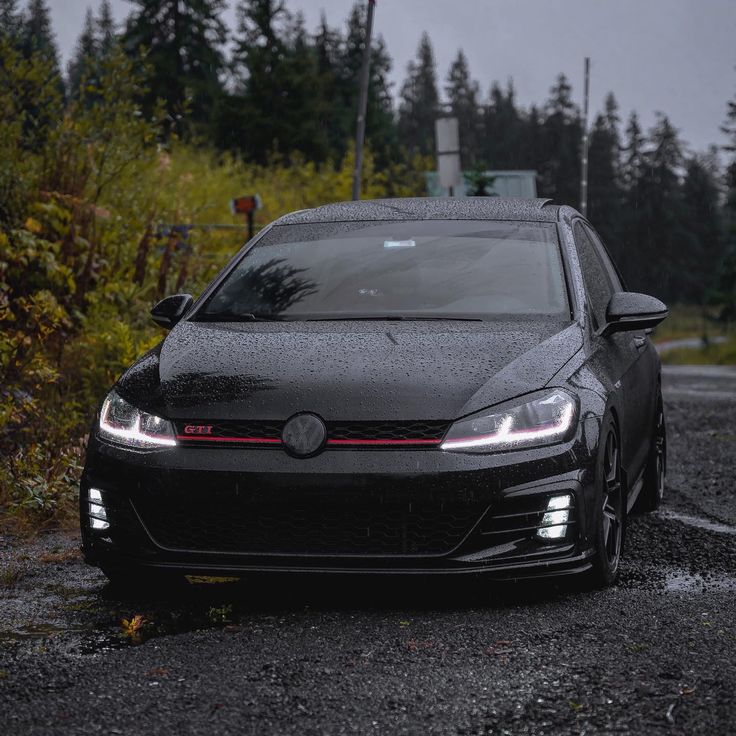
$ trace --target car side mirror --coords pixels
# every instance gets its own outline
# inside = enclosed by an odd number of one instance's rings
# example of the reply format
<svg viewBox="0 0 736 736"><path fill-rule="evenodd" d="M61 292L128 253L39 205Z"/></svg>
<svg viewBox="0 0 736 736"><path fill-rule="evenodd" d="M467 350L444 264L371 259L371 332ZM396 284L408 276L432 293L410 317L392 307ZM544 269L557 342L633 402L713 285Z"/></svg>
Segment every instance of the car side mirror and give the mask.
<svg viewBox="0 0 736 736"><path fill-rule="evenodd" d="M608 304L606 316L606 323L600 332L604 337L617 332L643 330L652 328L664 320L668 315L668 307L657 298L645 294L630 292L618 292L613 294Z"/></svg>
<svg viewBox="0 0 736 736"><path fill-rule="evenodd" d="M166 328L171 328L178 323L193 303L193 297L188 294L176 294L165 298L157 303L151 310L151 318L160 326Z"/></svg>

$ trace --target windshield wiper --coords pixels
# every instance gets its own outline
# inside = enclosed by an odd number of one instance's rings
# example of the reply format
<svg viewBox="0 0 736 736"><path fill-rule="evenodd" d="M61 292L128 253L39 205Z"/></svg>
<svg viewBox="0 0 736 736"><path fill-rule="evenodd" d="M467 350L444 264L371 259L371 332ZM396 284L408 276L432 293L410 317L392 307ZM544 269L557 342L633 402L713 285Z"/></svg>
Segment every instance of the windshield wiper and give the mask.
<svg viewBox="0 0 736 736"><path fill-rule="evenodd" d="M281 317L273 315L254 313L242 313L238 314L226 313L214 314L206 314L199 316L198 321L219 322L260 322L283 321Z"/></svg>
<svg viewBox="0 0 736 736"><path fill-rule="evenodd" d="M361 316L321 317L307 319L306 321L464 321L483 322L481 318L454 316L429 316L389 315L365 315Z"/></svg>

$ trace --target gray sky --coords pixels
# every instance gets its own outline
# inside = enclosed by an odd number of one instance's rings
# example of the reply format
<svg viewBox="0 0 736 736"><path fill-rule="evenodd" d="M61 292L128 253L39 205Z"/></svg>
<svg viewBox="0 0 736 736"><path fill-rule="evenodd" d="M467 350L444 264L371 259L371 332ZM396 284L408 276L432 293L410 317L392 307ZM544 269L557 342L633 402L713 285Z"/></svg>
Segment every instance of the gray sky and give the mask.
<svg viewBox="0 0 736 736"><path fill-rule="evenodd" d="M605 94L611 89L616 94L624 118L635 108L646 126L653 123L656 110L668 114L691 149L704 150L711 143L723 143L719 128L724 121L727 101L736 95L736 0L377 0L374 32L383 34L394 62L393 76L396 94L408 60L414 56L422 30L428 31L435 47L439 79L443 84L449 64L459 48L466 50L472 72L486 96L491 81L513 78L519 103L544 102L556 75L563 71L571 79L578 102L582 91L582 59L586 54L592 57L591 103L593 114L601 108ZM96 10L98 0L49 0L59 45L65 60L74 46L88 4ZM343 25L354 0L286 0L290 10L303 10L309 30L313 30L323 9L331 26ZM127 0L111 0L117 21L122 21L132 6ZM224 18L231 27L235 24L232 7Z"/></svg>

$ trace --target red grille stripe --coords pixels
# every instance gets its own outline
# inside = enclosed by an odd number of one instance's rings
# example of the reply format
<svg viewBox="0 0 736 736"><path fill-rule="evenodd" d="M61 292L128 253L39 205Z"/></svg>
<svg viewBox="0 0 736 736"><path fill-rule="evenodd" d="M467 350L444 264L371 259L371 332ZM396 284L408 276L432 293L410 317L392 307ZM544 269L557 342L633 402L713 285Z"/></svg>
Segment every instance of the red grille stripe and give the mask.
<svg viewBox="0 0 736 736"><path fill-rule="evenodd" d="M428 444L435 445L441 443L442 439L327 439L327 445L424 445Z"/></svg>
<svg viewBox="0 0 736 736"><path fill-rule="evenodd" d="M266 438L252 437L248 438L236 437L207 436L187 435L177 435L176 439L202 441L225 442L246 443L273 444L281 444L281 440L277 438Z"/></svg>
<svg viewBox="0 0 736 736"><path fill-rule="evenodd" d="M381 445L385 446L398 445L438 445L443 441L440 439L328 439L326 445ZM282 444L281 440L276 438L260 438L254 437L250 438L188 435L177 435L176 438L180 440L239 443L260 444Z"/></svg>

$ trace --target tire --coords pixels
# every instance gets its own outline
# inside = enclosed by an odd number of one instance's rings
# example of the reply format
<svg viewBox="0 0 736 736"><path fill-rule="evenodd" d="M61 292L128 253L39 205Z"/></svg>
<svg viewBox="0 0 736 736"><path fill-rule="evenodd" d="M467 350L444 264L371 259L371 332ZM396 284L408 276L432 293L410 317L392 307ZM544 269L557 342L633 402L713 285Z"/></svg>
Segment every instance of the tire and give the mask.
<svg viewBox="0 0 736 736"><path fill-rule="evenodd" d="M654 421L653 440L643 478L643 485L636 503L636 511L649 512L656 510L661 504L665 488L666 468L666 426L662 398L660 392L657 402L657 408Z"/></svg>
<svg viewBox="0 0 736 736"><path fill-rule="evenodd" d="M601 441L596 471L594 558L589 580L591 587L608 587L616 583L619 575L619 565L624 542L626 514L625 509L625 492L621 465L620 440L614 420L610 417L604 422L601 433Z"/></svg>

